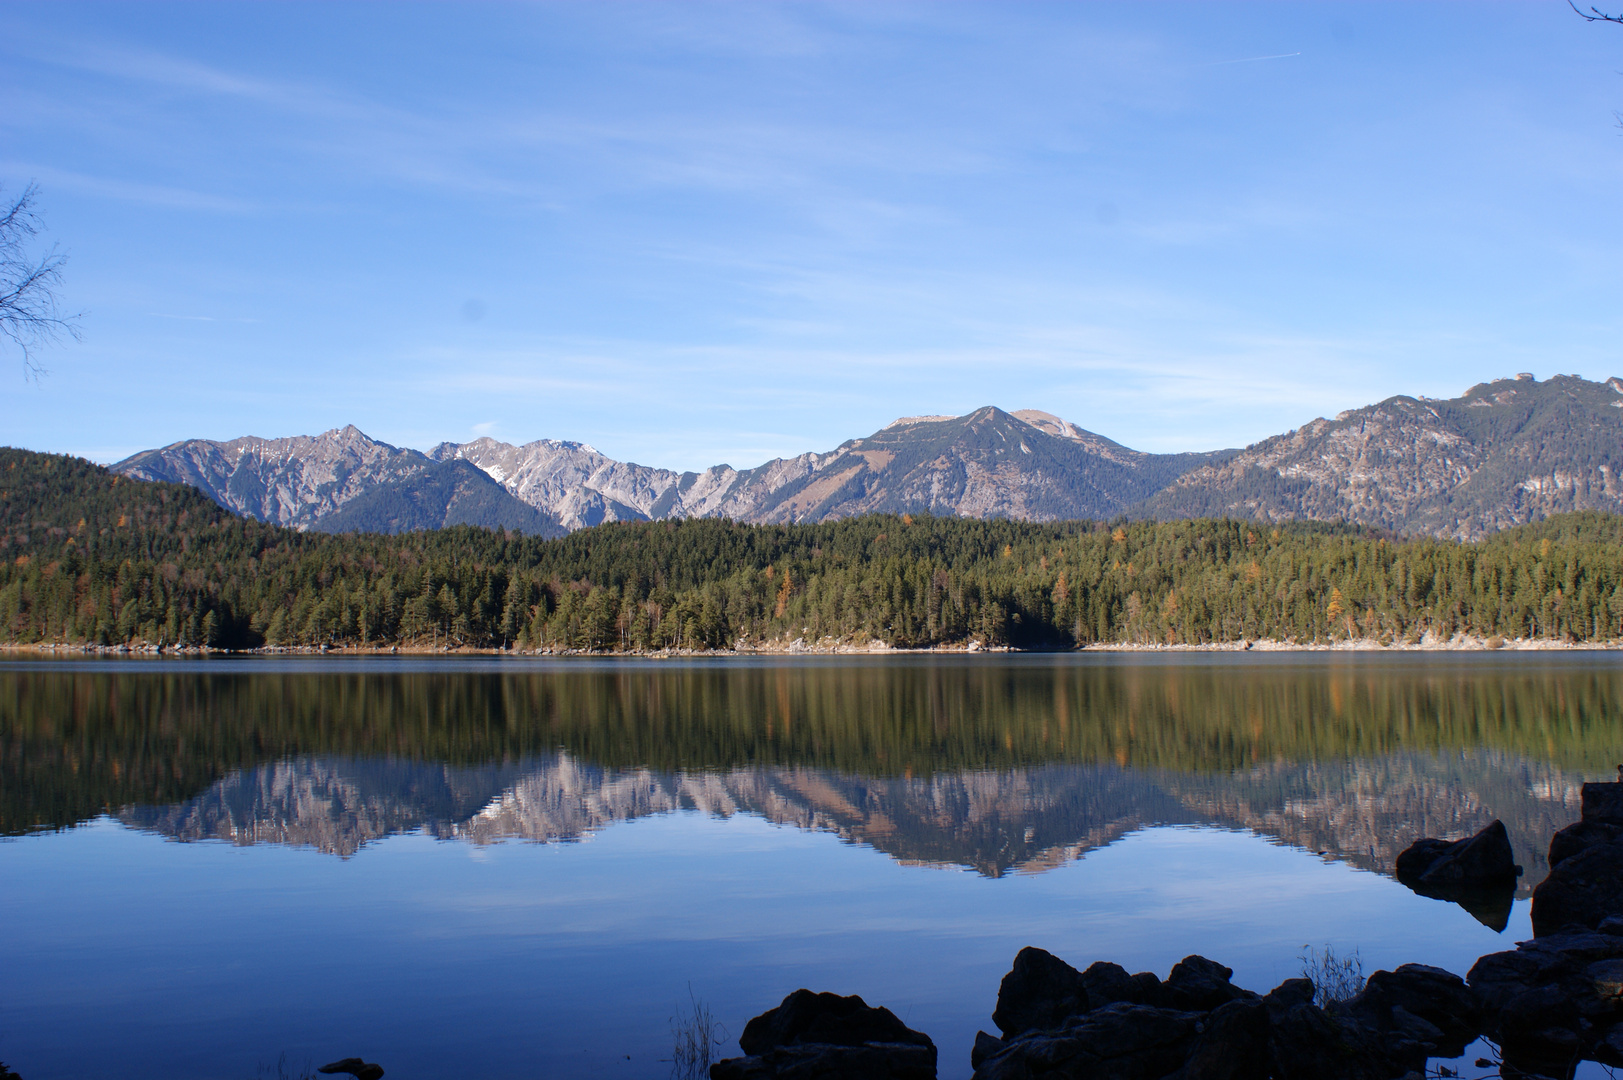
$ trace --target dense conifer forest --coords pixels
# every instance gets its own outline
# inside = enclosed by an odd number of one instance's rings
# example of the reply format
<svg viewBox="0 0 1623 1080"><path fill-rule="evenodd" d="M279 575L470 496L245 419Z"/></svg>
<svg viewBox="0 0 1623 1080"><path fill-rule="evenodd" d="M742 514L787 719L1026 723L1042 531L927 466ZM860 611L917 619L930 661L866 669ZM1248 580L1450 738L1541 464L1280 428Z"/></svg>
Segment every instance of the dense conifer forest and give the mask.
<svg viewBox="0 0 1623 1080"><path fill-rule="evenodd" d="M178 646L433 646L569 650L713 649L764 643L879 640L899 648L968 645L1064 648L1100 643L1205 644L1267 638L1305 643L1353 639L1414 643L1427 634L1590 641L1623 639L1623 517L1596 513L1569 514L1505 531L1477 543L1406 539L1343 526L1227 520L1116 523L988 521L906 514L869 516L811 525L744 525L713 519L603 525L553 540L467 527L395 535L302 533L237 517L188 486L125 480L79 458L0 449L0 642Z"/></svg>

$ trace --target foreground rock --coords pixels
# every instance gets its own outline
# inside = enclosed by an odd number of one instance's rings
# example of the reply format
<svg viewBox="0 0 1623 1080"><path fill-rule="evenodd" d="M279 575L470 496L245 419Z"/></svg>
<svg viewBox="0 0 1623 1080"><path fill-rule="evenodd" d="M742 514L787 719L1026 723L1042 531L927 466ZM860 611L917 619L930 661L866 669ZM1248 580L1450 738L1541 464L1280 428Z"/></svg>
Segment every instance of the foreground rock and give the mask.
<svg viewBox="0 0 1623 1080"><path fill-rule="evenodd" d="M380 1080L384 1075L384 1068L374 1063L368 1063L357 1057L351 1057L319 1067L318 1072L325 1074L336 1074L345 1073L353 1076L358 1080Z"/></svg>
<svg viewBox="0 0 1623 1080"><path fill-rule="evenodd" d="M1003 1037L978 1033L972 1059L976 1080L1018 1080L1108 1077L1118 1080L1260 1080L1334 1076L1362 1080L1384 1080L1423 1070L1428 1056L1458 1056L1479 1031L1480 1008L1477 996L1458 975L1418 964L1376 973L1356 999L1323 1010L1314 1004L1314 985L1306 979L1288 980L1265 997L1231 984L1231 969L1199 955L1183 959L1163 981L1151 972L1131 975L1114 963L1098 962L1081 972L1041 949L1023 949L1002 984L994 1017Z"/></svg>
<svg viewBox="0 0 1623 1080"><path fill-rule="evenodd" d="M929 1036L908 1028L885 1007L869 1007L859 995L843 996L800 989L788 995L779 1006L750 1020L739 1040L745 1057L726 1059L710 1066L711 1080L768 1080L772 1077L799 1080L935 1080L938 1051Z"/></svg>
<svg viewBox="0 0 1623 1080"><path fill-rule="evenodd" d="M1588 783L1582 786L1582 820L1555 834L1550 847L1550 872L1533 893L1532 919L1535 938L1578 927L1596 929L1607 918L1623 914L1623 783Z"/></svg>
<svg viewBox="0 0 1623 1080"><path fill-rule="evenodd" d="M1623 783L1589 783L1582 788L1582 819L1556 834L1550 846L1550 874L1534 891L1532 905L1533 940L1480 958L1469 972L1469 982L1484 1006L1484 1033L1499 1043L1507 1068L1527 1074L1568 1077L1579 1060L1595 1060L1611 1066L1623 1066L1623 937Z"/></svg>
<svg viewBox="0 0 1623 1080"><path fill-rule="evenodd" d="M1502 1050L1501 1076L1569 1078L1583 1059L1623 1068L1623 785L1622 781L1583 787L1583 819L1552 838L1549 876L1533 893L1534 940L1478 959L1466 980L1439 968L1415 964L1375 972L1351 1000L1316 1004L1313 982L1289 979L1264 996L1231 984L1232 970L1197 954L1176 964L1165 980L1100 960L1082 971L1037 947L1022 949L1000 986L993 1020L1000 1034L977 1033L971 1057L975 1080L1313 1080L1403 1080L1424 1076L1429 1057L1456 1058L1480 1035L1490 1036ZM749 1024L739 1042L747 1055L712 1066L713 1080L856 1080L934 1078L937 1050L926 1035L907 1029L890 1011L868 1007L861 999L800 990ZM1399 858L1399 877L1422 893L1514 887L1516 869L1503 826L1495 822L1476 836L1460 841L1421 841Z"/></svg>
<svg viewBox="0 0 1623 1080"><path fill-rule="evenodd" d="M1453 842L1429 838L1418 840L1396 858L1396 878L1418 894L1457 903L1490 928L1500 932L1507 926L1512 907L1516 880L1523 870L1515 864L1508 832L1498 819L1473 836Z"/></svg>

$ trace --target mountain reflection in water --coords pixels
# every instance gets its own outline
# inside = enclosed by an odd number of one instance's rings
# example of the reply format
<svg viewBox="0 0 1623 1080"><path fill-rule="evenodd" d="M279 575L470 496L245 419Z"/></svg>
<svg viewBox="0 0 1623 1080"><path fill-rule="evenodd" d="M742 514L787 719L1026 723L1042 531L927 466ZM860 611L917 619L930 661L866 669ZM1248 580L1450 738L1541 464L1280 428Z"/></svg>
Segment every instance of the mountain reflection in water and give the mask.
<svg viewBox="0 0 1623 1080"><path fill-rule="evenodd" d="M1079 857L1145 825L1200 824L1239 828L1390 875L1396 854L1418 837L1472 833L1496 816L1505 820L1528 871L1522 891L1542 880L1548 837L1577 814L1577 779L1551 769L1480 752L1446 759L1417 755L1318 766L1277 764L1208 777L1104 765L1051 765L1004 771L966 771L921 778L870 778L819 769L763 766L718 773L664 773L646 769L606 770L562 753L543 759L481 768L309 756L237 772L181 805L125 807L117 816L126 825L177 839L300 845L347 857L372 840L420 829L438 838L484 844L508 840L575 841L616 822L686 809L723 816L742 813L872 846L906 864L967 867L987 876L1042 871Z"/></svg>
<svg viewBox="0 0 1623 1080"><path fill-rule="evenodd" d="M970 867L987 876L1052 868L1148 824L1202 823L1244 829L1383 873L1415 837L1462 835L1502 818L1525 868L1522 893L1542 879L1549 835L1576 817L1579 784L1611 774L1618 756L1623 677L1612 654L1515 656L890 658L834 661L579 662L269 661L35 664L0 667L0 832L66 828L109 812L130 826L181 839L306 845L347 857L370 841L412 829L470 842L578 840L614 822L685 809L721 815L745 813L866 844L905 862Z"/></svg>

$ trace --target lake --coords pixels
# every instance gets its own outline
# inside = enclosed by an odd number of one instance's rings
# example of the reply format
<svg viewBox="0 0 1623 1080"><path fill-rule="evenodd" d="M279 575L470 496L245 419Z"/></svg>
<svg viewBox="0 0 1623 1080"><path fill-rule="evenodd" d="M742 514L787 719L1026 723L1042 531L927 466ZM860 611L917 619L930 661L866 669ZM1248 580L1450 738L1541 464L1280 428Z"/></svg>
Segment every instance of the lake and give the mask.
<svg viewBox="0 0 1623 1080"><path fill-rule="evenodd" d="M798 987L860 994L935 1038L944 1078L967 1078L973 1034L990 1023L999 981L1022 946L1038 945L1081 967L1099 958L1162 974L1196 951L1234 967L1236 983L1262 992L1301 972L1304 946L1359 954L1366 972L1416 960L1464 973L1478 956L1531 936L1527 896L1544 874L1549 835L1577 817L1581 782L1614 778L1623 743L1623 655L1590 651L1509 654L1112 654L685 659L238 658L0 662L0 1060L29 1080L69 1077L255 1078L355 1054L384 1064L390 1078L668 1076L672 1019L699 1000L727 1027L726 1057L746 1021ZM1526 873L1510 911L1475 912L1413 894L1390 877L1395 855L1417 837L1466 835L1497 817L1505 822Z"/></svg>

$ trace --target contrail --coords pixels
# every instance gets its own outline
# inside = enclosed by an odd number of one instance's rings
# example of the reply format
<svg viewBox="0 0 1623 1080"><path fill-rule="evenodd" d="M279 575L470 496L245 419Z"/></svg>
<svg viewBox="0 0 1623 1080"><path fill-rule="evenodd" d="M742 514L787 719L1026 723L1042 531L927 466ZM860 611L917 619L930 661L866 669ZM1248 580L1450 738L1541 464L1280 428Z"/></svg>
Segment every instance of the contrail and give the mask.
<svg viewBox="0 0 1623 1080"><path fill-rule="evenodd" d="M1302 55L1300 51L1287 54L1280 54L1239 59L1215 62L1208 66L1217 66L1294 57Z"/></svg>

